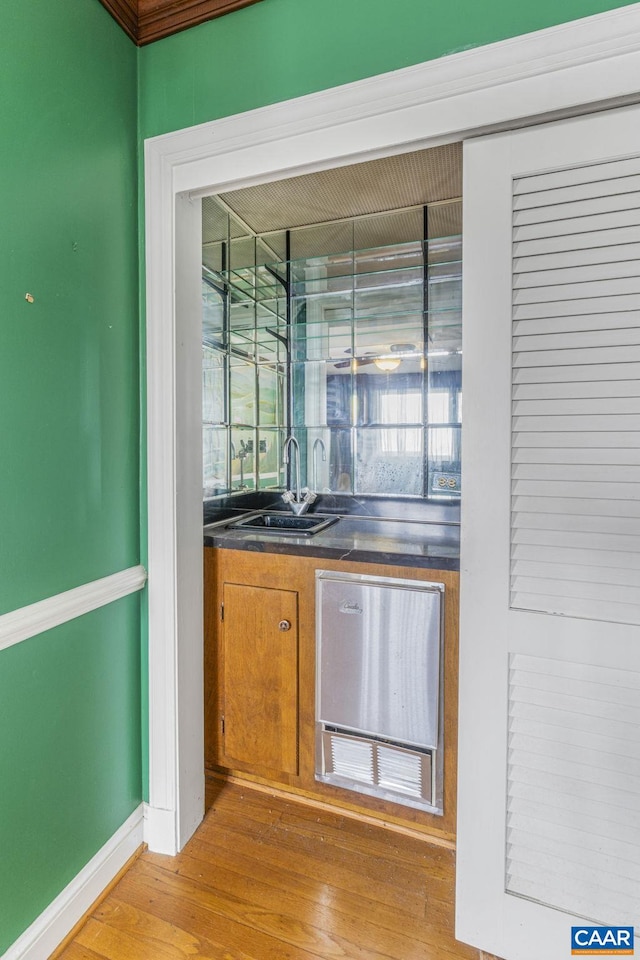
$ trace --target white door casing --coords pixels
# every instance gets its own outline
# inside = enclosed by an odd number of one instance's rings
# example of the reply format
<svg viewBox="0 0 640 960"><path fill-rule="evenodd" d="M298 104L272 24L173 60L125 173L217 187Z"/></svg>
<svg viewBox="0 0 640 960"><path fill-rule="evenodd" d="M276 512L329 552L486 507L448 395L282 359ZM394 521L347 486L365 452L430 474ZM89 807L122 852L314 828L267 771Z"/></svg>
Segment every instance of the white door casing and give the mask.
<svg viewBox="0 0 640 960"><path fill-rule="evenodd" d="M640 3L614 11L316 94L147 140L145 146L149 576L149 798L144 837L154 851L173 853L184 845L203 815L202 690L202 607L200 497L199 359L190 338L201 321L192 286L200 271L198 197L327 167L457 140L502 127L526 124L536 117L588 111L603 102L619 103L638 98L640 67Z"/></svg>
<svg viewBox="0 0 640 960"><path fill-rule="evenodd" d="M578 923L640 924L640 628L640 120L640 108L628 107L477 140L464 145L464 390L459 783L456 936L509 960L555 959L570 955L570 927Z"/></svg>

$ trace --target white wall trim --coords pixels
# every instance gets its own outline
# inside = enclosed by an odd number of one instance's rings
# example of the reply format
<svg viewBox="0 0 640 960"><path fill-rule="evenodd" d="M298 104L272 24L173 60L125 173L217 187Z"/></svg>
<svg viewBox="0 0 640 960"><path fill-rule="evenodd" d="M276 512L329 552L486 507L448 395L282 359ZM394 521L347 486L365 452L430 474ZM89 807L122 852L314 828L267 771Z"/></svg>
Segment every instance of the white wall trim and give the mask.
<svg viewBox="0 0 640 960"><path fill-rule="evenodd" d="M2 956L2 960L46 960L78 922L143 842L143 808L142 803L55 899Z"/></svg>
<svg viewBox="0 0 640 960"><path fill-rule="evenodd" d="M75 588L0 616L0 651L7 648L142 589L146 581L146 572L143 566L136 566Z"/></svg>
<svg viewBox="0 0 640 960"><path fill-rule="evenodd" d="M199 268L192 243L184 250L175 237L187 235L194 216L193 197L393 153L449 142L550 117L583 112L640 99L640 3L631 6L354 83L148 140L145 145L145 200L146 206L149 531L150 805L167 824L172 810L175 833L171 853L181 848L202 815L203 761L199 738L186 734L201 725L202 657L202 581L190 575L201 567L202 536L193 525L193 491L201 485L199 451L188 449L181 432L192 408L192 395L183 396L182 385L200 379L183 339L199 320L184 286Z"/></svg>
<svg viewBox="0 0 640 960"><path fill-rule="evenodd" d="M175 850L176 826L176 809L162 809L144 804L144 841L152 851L171 855Z"/></svg>

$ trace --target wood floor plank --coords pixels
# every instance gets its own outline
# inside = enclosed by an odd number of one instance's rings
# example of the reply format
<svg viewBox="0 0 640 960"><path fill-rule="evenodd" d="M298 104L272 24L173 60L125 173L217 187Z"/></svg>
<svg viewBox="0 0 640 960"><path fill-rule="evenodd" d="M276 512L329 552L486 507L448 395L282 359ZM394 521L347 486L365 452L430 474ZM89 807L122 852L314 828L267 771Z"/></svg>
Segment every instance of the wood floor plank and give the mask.
<svg viewBox="0 0 640 960"><path fill-rule="evenodd" d="M142 875L142 863L133 876L126 877L122 882L122 895L145 911L182 929L188 929L198 936L222 945L232 943L250 956L262 960L318 960L318 954L305 948L301 943L293 945L279 936L278 917L267 923L258 910L247 904L232 903L231 898L212 897L209 892L180 878L167 882L165 871L149 871Z"/></svg>
<svg viewBox="0 0 640 960"><path fill-rule="evenodd" d="M347 956L356 960L413 960L419 958L423 945L378 929L372 932L368 925L357 924L358 931L354 934L354 924L330 922L329 913L317 907L318 925L310 923L314 913L310 909L292 910L293 898L261 903L257 897L247 900L227 890L194 882L185 877L173 875L164 882L157 871L149 871L143 880L147 888L172 890L184 900L212 915L211 922L217 925L218 918L246 925L293 948L336 960ZM340 926L340 933L336 932L336 925Z"/></svg>
<svg viewBox="0 0 640 960"><path fill-rule="evenodd" d="M92 950L85 947L78 942L75 938L65 949L63 954L59 954L66 960L103 960L103 955L97 953ZM57 955L54 953L54 957Z"/></svg>
<svg viewBox="0 0 640 960"><path fill-rule="evenodd" d="M230 951L227 947L212 942L206 938L197 936L120 900L115 899L99 907L94 923L88 923L78 938L82 944L90 947L107 960L170 960L181 960L196 957L206 960L250 960L249 955L239 950Z"/></svg>
<svg viewBox="0 0 640 960"><path fill-rule="evenodd" d="M120 958L126 960L181 960L198 952L202 956L202 952L194 948L201 946L195 938L189 937L182 931L174 931L181 934L184 945L175 944L176 937L172 935L166 941L158 935L151 922L143 925L140 921L142 913L129 906L127 913L135 915L135 933L130 933L121 929L116 912L111 917L109 923L100 922L97 918L89 920L77 937L79 943L106 958ZM146 927L146 936L140 929Z"/></svg>
<svg viewBox="0 0 640 960"><path fill-rule="evenodd" d="M183 852L174 858L144 852L71 942L57 960L275 960L481 960L479 951L455 941L453 908L455 859L453 851L367 823L231 783L215 791L212 810Z"/></svg>
<svg viewBox="0 0 640 960"><path fill-rule="evenodd" d="M264 844L260 844L258 857L252 847L245 849L237 838L218 835L217 842L206 842L197 838L188 846L189 854L196 859L259 877L283 890L291 890L310 899L325 902L350 904L346 911L360 917L375 915L384 927L403 930L425 920L449 931L453 930L454 908L452 898L444 901L437 898L434 891L425 879L426 890L405 890L391 885L373 884L367 879L346 871L337 872L332 864L293 853L286 859L276 847L272 851Z"/></svg>
<svg viewBox="0 0 640 960"><path fill-rule="evenodd" d="M332 811L319 810L311 806L278 797L268 797L268 803L260 802L260 793L243 790L232 784L218 795L214 812L219 815L226 810L249 819L312 834L327 834L352 849L354 845L370 852L377 850L388 859L396 859L401 862L414 863L417 856L434 866L440 862L446 863L444 869L450 872L454 857L453 851L438 845L430 844L426 837L422 853L414 837L409 837L395 831L381 831L379 826L345 817ZM345 829L345 820L349 820L349 826Z"/></svg>
<svg viewBox="0 0 640 960"><path fill-rule="evenodd" d="M295 810L285 810L273 811L276 815L259 820L254 817L253 810L241 802L235 807L225 808L214 808L211 814L215 822L237 824L239 817L245 822L250 819L256 835L263 836L276 832L285 831L300 836L333 844L338 849L347 851L349 858L356 852L363 855L383 858L387 864L393 863L415 872L421 871L425 863L429 863L432 874L439 872L450 877L454 855L452 851L426 843L420 845L413 839L391 832L381 837L380 828L370 828L363 831L357 828L369 825L356 825L356 830L345 829L344 818L337 821L336 818L318 813L313 816L302 816Z"/></svg>
<svg viewBox="0 0 640 960"><path fill-rule="evenodd" d="M331 838L323 835L319 838L274 825L247 823L234 814L224 813L214 821L215 832L206 831L201 835L203 842L216 843L227 842L232 830L234 843L251 838L251 842L259 842L261 850L269 857L275 849L277 856L290 856L295 859L305 858L307 870L321 869L326 877L325 866L330 863L333 882L351 889L353 884L363 892L369 889L371 896L384 898L389 885L395 888L399 906L408 899L414 899L414 908L421 915L424 911L424 889L426 877L423 865L398 863L385 857L383 844L371 854L355 844L353 849L335 844ZM454 891L453 860L449 871L442 870L440 861L434 860L429 878L432 894L437 899L452 902ZM437 851L436 856L440 856L440 848L431 848Z"/></svg>
<svg viewBox="0 0 640 960"><path fill-rule="evenodd" d="M336 856L353 861L353 857L362 857L364 861L383 861L386 866L404 870L412 876L420 875L429 844L414 844L413 857L408 852L397 855L398 848L390 837L372 839L369 843L349 834L351 842L345 840L346 830L343 822L339 828L326 824L298 818L278 816L271 820L265 818L257 820L243 813L244 807L236 809L212 809L206 817L212 826L227 826L257 838L271 838L274 834L286 842L290 836L296 846L299 840L302 845L314 850L318 840L333 847ZM438 858L449 852L438 847L431 847L436 853L428 858L435 870L442 861Z"/></svg>
<svg viewBox="0 0 640 960"><path fill-rule="evenodd" d="M315 877L289 869L285 866L267 863L264 859L249 858L235 849L226 849L220 845L208 845L196 839L189 846L189 857L212 868L254 878L271 886L275 889L302 898L314 904L320 901L355 917L371 916L375 914L377 924L392 931L404 932L408 927L412 929L424 919L431 924L451 930L453 926L453 903L437 903L437 908L427 894L421 909L413 914L402 906L398 907L349 890L330 885ZM181 870L179 860L172 869Z"/></svg>
<svg viewBox="0 0 640 960"><path fill-rule="evenodd" d="M392 904L399 909L403 909L417 916L423 916L425 907L423 885L403 890L394 883L388 883L378 878L374 881L366 872L358 872L357 867L344 866L326 859L326 852L318 848L312 853L294 845L288 848L266 838L256 842L255 837L247 838L240 826L236 831L229 828L216 832L215 836L203 834L200 841L216 849L223 847L232 852L236 850L250 857L257 855L263 861L277 866L282 865L295 872L315 877L327 884L367 896L374 900Z"/></svg>
<svg viewBox="0 0 640 960"><path fill-rule="evenodd" d="M346 831L343 820L340 824L327 823L323 817L302 817L296 812L283 812L277 826L282 829L289 829L311 836L330 836L334 842L350 850L356 849L385 856L387 860L393 860L405 865L415 865L418 858L423 863L428 860L433 867L453 856L453 851L434 846L425 841L425 849L421 852L414 840L392 832L381 838L379 828L372 828L366 824L355 824L357 829Z"/></svg>
<svg viewBox="0 0 640 960"><path fill-rule="evenodd" d="M367 950L400 959L412 956L418 944L455 948L455 941L440 927L435 926L425 919L414 919L410 925L405 922L404 928L390 927L384 921L381 909L377 908L367 911L367 924L362 924L363 909L358 912L346 910L341 891L331 890L331 896L325 904L305 898L300 889L290 891L263 881L254 875L243 875L226 868L189 857L182 857L176 873L211 890L224 891L265 911L280 912L296 923L308 927L316 951L318 943L323 944L322 953L329 955L323 941L326 934L347 951L353 951L353 943Z"/></svg>

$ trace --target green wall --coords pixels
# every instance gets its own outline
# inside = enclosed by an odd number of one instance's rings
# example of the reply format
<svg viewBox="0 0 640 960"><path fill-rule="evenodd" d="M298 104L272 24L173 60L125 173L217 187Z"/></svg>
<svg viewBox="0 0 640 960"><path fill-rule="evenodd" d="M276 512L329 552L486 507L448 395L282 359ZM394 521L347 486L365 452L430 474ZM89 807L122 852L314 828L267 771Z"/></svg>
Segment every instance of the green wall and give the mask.
<svg viewBox="0 0 640 960"><path fill-rule="evenodd" d="M139 420L136 138L136 49L96 0L32 0L3 4L0 38L0 337L0 614L137 564L139 555ZM0 653L0 955L138 806L141 795L140 694L140 600L133 596Z"/></svg>
<svg viewBox="0 0 640 960"><path fill-rule="evenodd" d="M140 131L145 138L432 59L456 52L629 4L617 0L539 0L528 4L513 0L394 0L265 0L250 7L140 49Z"/></svg>
<svg viewBox="0 0 640 960"><path fill-rule="evenodd" d="M1 652L0 709L0 955L75 876L140 803L140 734L139 711L140 671L139 643L140 601L135 594Z"/></svg>
<svg viewBox="0 0 640 960"><path fill-rule="evenodd" d="M0 614L135 564L139 554L138 452L139 432L136 231L136 49L96 0L33 0L3 5L0 41L0 207L2 211L0 309L0 384L2 390L0 496L2 532L0 539Z"/></svg>

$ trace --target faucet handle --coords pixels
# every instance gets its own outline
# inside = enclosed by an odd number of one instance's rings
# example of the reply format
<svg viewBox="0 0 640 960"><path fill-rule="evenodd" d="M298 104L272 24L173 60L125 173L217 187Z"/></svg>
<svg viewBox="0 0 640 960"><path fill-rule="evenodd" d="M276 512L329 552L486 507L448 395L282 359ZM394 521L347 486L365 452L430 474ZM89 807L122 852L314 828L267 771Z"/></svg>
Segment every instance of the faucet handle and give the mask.
<svg viewBox="0 0 640 960"><path fill-rule="evenodd" d="M303 488L303 500L310 505L314 503L317 498L317 494L308 488Z"/></svg>
<svg viewBox="0 0 640 960"><path fill-rule="evenodd" d="M283 502L288 503L286 504L293 502L295 498L293 492L288 490L282 494L282 498Z"/></svg>

